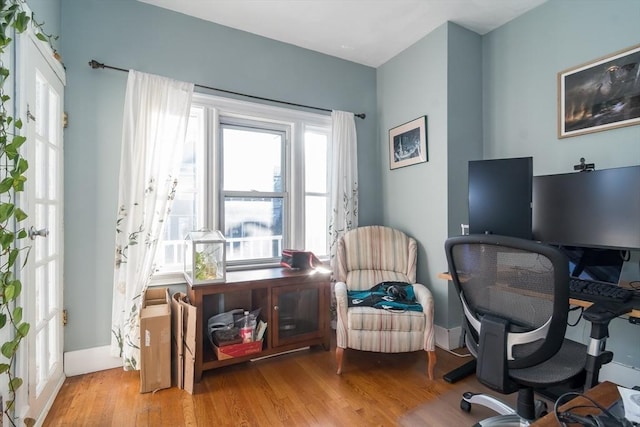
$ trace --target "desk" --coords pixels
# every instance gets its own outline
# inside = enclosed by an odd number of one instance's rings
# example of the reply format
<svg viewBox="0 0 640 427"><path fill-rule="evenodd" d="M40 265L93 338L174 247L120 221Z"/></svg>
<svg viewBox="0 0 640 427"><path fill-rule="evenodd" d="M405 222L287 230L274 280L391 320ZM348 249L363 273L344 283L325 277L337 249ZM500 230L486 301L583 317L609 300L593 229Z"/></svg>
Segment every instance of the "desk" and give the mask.
<svg viewBox="0 0 640 427"><path fill-rule="evenodd" d="M579 299L569 298L569 304L575 306L579 306L585 308L585 309L593 305L593 302ZM640 300L638 300L632 309L624 315L628 315L629 317L640 318ZM438 277L441 279L452 281L451 273L445 272L443 273L439 273Z"/></svg>
<svg viewBox="0 0 640 427"><path fill-rule="evenodd" d="M592 399L605 408L608 408L620 398L617 386L613 383L605 381L588 390L585 395ZM549 413L532 424L532 426L539 427L555 427L559 426L552 408L550 406ZM559 410L562 411L566 410L577 405L584 405L591 406L594 404L580 395L560 406ZM584 408L576 409L571 412L581 415L596 415L601 413L597 408Z"/></svg>

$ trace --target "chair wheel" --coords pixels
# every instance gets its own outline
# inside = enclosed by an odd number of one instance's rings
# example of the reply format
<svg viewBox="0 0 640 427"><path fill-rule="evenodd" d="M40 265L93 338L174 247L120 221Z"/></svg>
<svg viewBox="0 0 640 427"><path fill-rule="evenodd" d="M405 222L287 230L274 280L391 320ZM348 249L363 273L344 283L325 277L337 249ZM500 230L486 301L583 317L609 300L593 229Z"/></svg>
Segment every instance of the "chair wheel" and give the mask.
<svg viewBox="0 0 640 427"><path fill-rule="evenodd" d="M461 410L467 413L469 413L471 410L471 403L463 399L462 399L460 403L460 406Z"/></svg>
<svg viewBox="0 0 640 427"><path fill-rule="evenodd" d="M536 400L535 405L535 415L536 419L540 418L547 414L548 412L548 408L546 402L545 402L541 400Z"/></svg>

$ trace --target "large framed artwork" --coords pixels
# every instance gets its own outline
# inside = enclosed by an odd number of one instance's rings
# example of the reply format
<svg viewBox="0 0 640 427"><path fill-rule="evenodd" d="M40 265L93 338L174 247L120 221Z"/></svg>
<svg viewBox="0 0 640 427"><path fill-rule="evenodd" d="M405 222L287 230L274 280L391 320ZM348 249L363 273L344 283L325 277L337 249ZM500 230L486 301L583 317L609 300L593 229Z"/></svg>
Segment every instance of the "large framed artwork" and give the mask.
<svg viewBox="0 0 640 427"><path fill-rule="evenodd" d="M558 137L563 138L615 128L640 124L640 45L636 45L607 56L558 73Z"/></svg>
<svg viewBox="0 0 640 427"><path fill-rule="evenodd" d="M390 169L394 169L428 161L427 144L427 117L423 116L416 119L396 127L389 130L389 149Z"/></svg>

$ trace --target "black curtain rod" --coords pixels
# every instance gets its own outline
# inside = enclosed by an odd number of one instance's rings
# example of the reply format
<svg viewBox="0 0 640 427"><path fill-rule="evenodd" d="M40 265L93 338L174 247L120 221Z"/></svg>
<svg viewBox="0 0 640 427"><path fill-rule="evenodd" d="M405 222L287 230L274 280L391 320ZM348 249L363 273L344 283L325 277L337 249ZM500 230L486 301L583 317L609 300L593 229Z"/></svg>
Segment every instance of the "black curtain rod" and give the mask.
<svg viewBox="0 0 640 427"><path fill-rule="evenodd" d="M198 84L194 84L194 86L205 89L226 93L260 100L272 102L305 108L328 112L333 111L325 108L311 106L278 100L262 97L226 90ZM102 69L106 68L124 72L128 72L129 70L100 63L92 59L88 64L91 68L95 69L102 68ZM354 116L362 119L366 119L366 113L353 114Z"/></svg>

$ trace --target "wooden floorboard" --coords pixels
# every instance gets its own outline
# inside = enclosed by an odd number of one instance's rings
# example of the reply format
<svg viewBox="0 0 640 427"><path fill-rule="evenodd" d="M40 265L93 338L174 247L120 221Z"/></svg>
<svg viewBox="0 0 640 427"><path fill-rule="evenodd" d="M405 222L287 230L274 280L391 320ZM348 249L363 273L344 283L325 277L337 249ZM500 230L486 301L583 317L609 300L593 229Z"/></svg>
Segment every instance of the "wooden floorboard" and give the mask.
<svg viewBox="0 0 640 427"><path fill-rule="evenodd" d="M429 381L426 376L426 356L424 352L401 354L383 354L346 350L342 376L336 375L334 352L314 348L205 372L193 395L174 387L151 393L139 394L139 373L115 369L67 378L43 424L52 427L79 426L290 426L469 426L493 413L484 408L474 406L470 415L459 410L460 396L464 391L489 392L472 376L451 385L441 378L447 372L469 360L455 356L441 349L437 350L436 380ZM503 399L513 404L515 395Z"/></svg>

